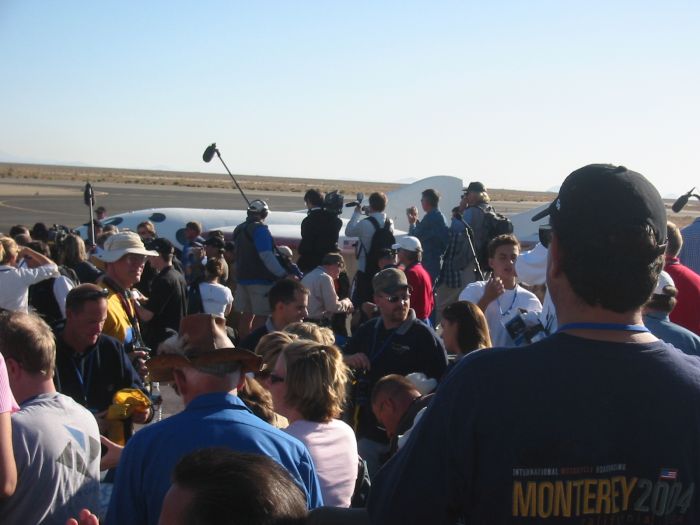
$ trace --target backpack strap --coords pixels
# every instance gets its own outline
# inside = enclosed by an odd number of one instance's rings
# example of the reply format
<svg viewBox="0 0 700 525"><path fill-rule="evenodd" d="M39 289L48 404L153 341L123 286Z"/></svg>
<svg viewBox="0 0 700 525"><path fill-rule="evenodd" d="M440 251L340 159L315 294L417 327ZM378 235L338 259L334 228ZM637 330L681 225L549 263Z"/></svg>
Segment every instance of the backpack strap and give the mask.
<svg viewBox="0 0 700 525"><path fill-rule="evenodd" d="M379 223L375 217L369 216L364 220L369 221L375 229L373 237L380 228ZM360 239L358 239L359 243L359 248L357 252L357 257L359 257L364 250L365 255L367 255L369 251L364 245ZM387 218L387 222L389 222L388 220Z"/></svg>

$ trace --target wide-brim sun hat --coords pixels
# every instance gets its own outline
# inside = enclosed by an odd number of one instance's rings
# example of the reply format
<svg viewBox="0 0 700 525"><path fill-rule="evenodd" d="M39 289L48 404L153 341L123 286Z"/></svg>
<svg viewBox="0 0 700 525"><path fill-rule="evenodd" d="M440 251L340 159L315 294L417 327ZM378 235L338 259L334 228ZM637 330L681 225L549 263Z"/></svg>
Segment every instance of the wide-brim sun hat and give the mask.
<svg viewBox="0 0 700 525"><path fill-rule="evenodd" d="M95 256L100 260L107 263L112 263L117 261L127 254L134 254L146 256L157 256L160 254L156 251L147 249L138 234L134 232L120 232L109 237L105 242L103 251Z"/></svg>
<svg viewBox="0 0 700 525"><path fill-rule="evenodd" d="M262 357L248 350L236 348L226 333L226 323L225 318L209 314L192 314L182 318L178 334L179 344L172 345L164 344L159 348L160 353L146 363L152 381L173 381L173 369L187 367L200 368L223 363L240 363L243 373L259 371L262 365Z"/></svg>

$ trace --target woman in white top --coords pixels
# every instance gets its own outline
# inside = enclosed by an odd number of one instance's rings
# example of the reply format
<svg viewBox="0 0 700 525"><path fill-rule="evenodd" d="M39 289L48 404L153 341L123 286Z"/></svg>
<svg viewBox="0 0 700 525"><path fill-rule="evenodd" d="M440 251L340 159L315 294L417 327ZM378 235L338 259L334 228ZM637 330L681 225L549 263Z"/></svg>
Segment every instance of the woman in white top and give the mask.
<svg viewBox="0 0 700 525"><path fill-rule="evenodd" d="M219 280L224 273L224 268L222 259L216 258L210 258L205 267L205 281L199 284L199 288L201 296L204 313L215 315L226 318L231 312L234 300L231 292L228 287L219 284Z"/></svg>
<svg viewBox="0 0 700 525"><path fill-rule="evenodd" d="M28 287L33 284L60 275L57 265L49 258L27 247L19 247L11 237L0 237L0 243L4 249L0 260L0 308L11 311L28 312ZM33 268L29 268L24 265L25 260L33 262Z"/></svg>
<svg viewBox="0 0 700 525"><path fill-rule="evenodd" d="M271 392L275 410L287 418L291 424L284 430L302 441L307 447L312 457L320 483L325 506L350 507L358 472L358 456L355 434L349 426L336 418L340 415L345 398L348 371L337 348L306 340L301 340L287 345L278 358L267 382Z"/></svg>

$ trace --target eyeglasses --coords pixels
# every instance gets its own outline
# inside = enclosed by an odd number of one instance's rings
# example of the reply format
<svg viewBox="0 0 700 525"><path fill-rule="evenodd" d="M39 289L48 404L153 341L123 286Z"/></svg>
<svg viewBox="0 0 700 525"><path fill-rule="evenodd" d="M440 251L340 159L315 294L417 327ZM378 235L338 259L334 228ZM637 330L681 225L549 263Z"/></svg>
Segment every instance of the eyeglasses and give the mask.
<svg viewBox="0 0 700 525"><path fill-rule="evenodd" d="M401 296L397 295L393 296L386 295L384 298L387 302L391 303L404 302L408 302L410 299L411 294L407 292L405 295Z"/></svg>
<svg viewBox="0 0 700 525"><path fill-rule="evenodd" d="M551 241L552 235L552 230L550 225L543 225L539 227L538 234L539 240L542 245L546 248L548 248Z"/></svg>
<svg viewBox="0 0 700 525"><path fill-rule="evenodd" d="M271 384L281 383L285 381L285 378L272 373L269 374L269 379Z"/></svg>
<svg viewBox="0 0 700 525"><path fill-rule="evenodd" d="M126 261L130 264L136 264L140 265L145 264L146 260L147 260L147 256L143 255L133 254L127 254L125 257Z"/></svg>

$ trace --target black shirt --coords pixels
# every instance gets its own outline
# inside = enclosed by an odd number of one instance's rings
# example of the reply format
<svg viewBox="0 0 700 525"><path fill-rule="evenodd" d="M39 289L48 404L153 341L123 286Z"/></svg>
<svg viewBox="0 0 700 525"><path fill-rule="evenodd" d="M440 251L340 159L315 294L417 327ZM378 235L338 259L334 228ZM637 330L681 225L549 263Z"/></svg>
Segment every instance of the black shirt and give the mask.
<svg viewBox="0 0 700 525"><path fill-rule="evenodd" d="M339 233L342 226L342 220L334 213L317 208L309 211L307 217L301 222L301 240L298 247L299 258L297 264L300 270L305 274L320 265L324 255L330 252L337 252Z"/></svg>
<svg viewBox="0 0 700 525"><path fill-rule="evenodd" d="M348 342L345 353L352 354L363 351L370 358L371 370L359 374L361 386L359 396L354 400L359 407L359 422L356 431L358 438L366 437L381 443L388 443L388 439L384 431L380 430L371 409L369 397L374 386L379 379L389 374L406 375L415 372L422 372L431 378L440 379L447 368L447 355L442 341L433 330L423 322L416 319L414 311L410 309L408 318L398 328L387 330L381 318L372 319L363 324Z"/></svg>
<svg viewBox="0 0 700 525"><path fill-rule="evenodd" d="M153 318L146 324L144 338L146 345L155 352L159 344L168 337L165 329L169 328L175 331L179 330L180 321L186 314L187 293L185 280L182 274L172 266L167 266L152 280L151 291L148 302L142 306L154 314Z"/></svg>
<svg viewBox="0 0 700 525"><path fill-rule="evenodd" d="M142 381L126 355L123 345L115 338L102 334L95 345L82 353L77 352L62 339L62 326L56 334L56 364L54 376L54 383L58 391L70 397L94 413L103 411L111 405L114 394L119 390L125 388L143 388Z"/></svg>

